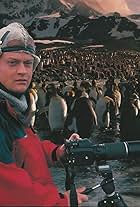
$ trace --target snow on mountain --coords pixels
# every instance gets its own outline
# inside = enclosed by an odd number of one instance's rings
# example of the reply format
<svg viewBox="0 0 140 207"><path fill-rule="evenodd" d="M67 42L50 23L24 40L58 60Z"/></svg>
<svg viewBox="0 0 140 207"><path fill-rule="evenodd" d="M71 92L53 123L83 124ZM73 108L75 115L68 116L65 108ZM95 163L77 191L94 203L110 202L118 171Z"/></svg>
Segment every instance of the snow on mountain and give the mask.
<svg viewBox="0 0 140 207"><path fill-rule="evenodd" d="M140 28L140 20L138 20L130 19L130 21L134 22L138 27L139 30Z"/></svg>
<svg viewBox="0 0 140 207"><path fill-rule="evenodd" d="M57 43L64 43L69 44L73 44L75 43L71 41L59 40L35 40L35 43L50 44Z"/></svg>
<svg viewBox="0 0 140 207"><path fill-rule="evenodd" d="M130 37L134 37L134 32L133 31L129 32L131 31L125 31L119 32L118 29L118 25L117 25L113 28L112 28L111 32L110 30L111 37L115 37L117 39L127 38Z"/></svg>
<svg viewBox="0 0 140 207"><path fill-rule="evenodd" d="M60 28L67 24L73 17L72 16L65 18L58 17L51 15L51 17L49 16L45 16L42 18L36 18L28 28L33 35L39 39L51 37L56 37L57 34Z"/></svg>
<svg viewBox="0 0 140 207"><path fill-rule="evenodd" d="M69 9L71 9L73 6L73 4L69 2L67 2L63 0L58 0Z"/></svg>
<svg viewBox="0 0 140 207"><path fill-rule="evenodd" d="M134 22L138 27L140 30L140 15L135 16L133 15L128 17L127 17L130 21Z"/></svg>
<svg viewBox="0 0 140 207"><path fill-rule="evenodd" d="M140 14L133 14L131 15L127 16L131 19L140 20Z"/></svg>
<svg viewBox="0 0 140 207"><path fill-rule="evenodd" d="M48 15L40 16L36 18L40 19L48 19L61 17L60 13L58 12Z"/></svg>

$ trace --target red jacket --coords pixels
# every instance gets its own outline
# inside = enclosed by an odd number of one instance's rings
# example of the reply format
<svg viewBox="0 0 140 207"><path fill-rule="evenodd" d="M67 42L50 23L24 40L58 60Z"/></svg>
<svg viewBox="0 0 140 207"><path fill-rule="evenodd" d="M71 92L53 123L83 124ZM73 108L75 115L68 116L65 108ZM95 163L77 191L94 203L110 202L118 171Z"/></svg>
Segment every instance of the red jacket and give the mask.
<svg viewBox="0 0 140 207"><path fill-rule="evenodd" d="M31 129L27 129L26 132L27 133L25 137L15 140L14 143L13 155L16 163L9 163L7 164L0 162L0 206L47 206L51 207L58 206L68 206L68 202L66 198L59 194L58 190L52 180L48 166L48 158L51 162L52 153L56 148L57 146L49 141L43 141L41 142L37 135L33 133Z"/></svg>

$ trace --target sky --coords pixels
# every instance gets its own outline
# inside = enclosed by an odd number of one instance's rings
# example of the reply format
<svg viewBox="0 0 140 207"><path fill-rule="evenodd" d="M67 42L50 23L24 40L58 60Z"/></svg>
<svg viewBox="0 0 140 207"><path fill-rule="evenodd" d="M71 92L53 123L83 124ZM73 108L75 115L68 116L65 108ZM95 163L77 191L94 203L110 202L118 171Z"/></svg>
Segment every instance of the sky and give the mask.
<svg viewBox="0 0 140 207"><path fill-rule="evenodd" d="M101 12L105 14L108 13L117 11L118 12L125 16L134 13L132 14L136 13L140 14L140 0L82 0L93 8L96 9ZM81 0L77 0L77 1L81 1Z"/></svg>
<svg viewBox="0 0 140 207"><path fill-rule="evenodd" d="M140 14L140 1L138 0L127 0L127 2L130 8L133 12L134 13L135 12Z"/></svg>

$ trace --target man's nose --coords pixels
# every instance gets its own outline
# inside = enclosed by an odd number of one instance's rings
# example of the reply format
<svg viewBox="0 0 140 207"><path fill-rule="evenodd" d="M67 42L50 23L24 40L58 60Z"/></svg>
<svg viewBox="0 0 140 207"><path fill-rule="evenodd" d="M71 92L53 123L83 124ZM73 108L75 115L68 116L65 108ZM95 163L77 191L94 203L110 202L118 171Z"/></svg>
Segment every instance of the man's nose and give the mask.
<svg viewBox="0 0 140 207"><path fill-rule="evenodd" d="M22 62L21 62L18 67L17 70L18 73L27 73L27 69L24 63Z"/></svg>

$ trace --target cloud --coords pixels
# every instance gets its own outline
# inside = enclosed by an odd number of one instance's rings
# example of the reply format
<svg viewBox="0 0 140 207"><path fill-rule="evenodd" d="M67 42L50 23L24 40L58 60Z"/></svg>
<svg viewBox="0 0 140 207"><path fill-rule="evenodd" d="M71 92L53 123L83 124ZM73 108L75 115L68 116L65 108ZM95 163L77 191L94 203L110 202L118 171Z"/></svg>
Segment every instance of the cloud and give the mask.
<svg viewBox="0 0 140 207"><path fill-rule="evenodd" d="M79 2L83 2L85 3L92 8L102 13L106 14L112 12L119 12L120 14L125 16L134 13L139 13L140 15L140 0L62 0L68 2L72 2L76 3Z"/></svg>
<svg viewBox="0 0 140 207"><path fill-rule="evenodd" d="M98 10L98 11L102 12L106 14L107 13L114 12L118 12L122 14L123 15L127 15L131 13L132 13L126 1L126 0L85 0L87 1L82 0L85 2L93 8ZM96 4L96 8L95 6ZM131 0L128 0L129 1Z"/></svg>
<svg viewBox="0 0 140 207"><path fill-rule="evenodd" d="M130 10L134 13L139 13L140 15L140 1L138 0L126 0L127 3Z"/></svg>

